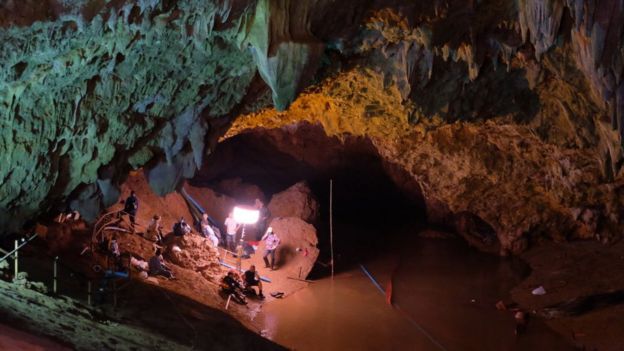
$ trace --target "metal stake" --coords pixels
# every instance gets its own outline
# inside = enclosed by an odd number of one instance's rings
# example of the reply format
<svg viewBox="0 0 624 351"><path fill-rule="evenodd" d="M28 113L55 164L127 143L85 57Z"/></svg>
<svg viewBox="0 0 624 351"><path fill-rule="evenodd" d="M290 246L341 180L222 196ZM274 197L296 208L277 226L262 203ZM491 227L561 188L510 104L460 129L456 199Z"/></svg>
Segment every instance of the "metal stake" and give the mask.
<svg viewBox="0 0 624 351"><path fill-rule="evenodd" d="M53 264L53 293L56 294L57 292L57 276L58 278L57 271L58 257L57 255L54 259Z"/></svg>
<svg viewBox="0 0 624 351"><path fill-rule="evenodd" d="M334 259L333 238L333 179L330 179L330 185L329 204L330 218L329 216L330 224L330 241L331 261L331 273L332 281L334 278Z"/></svg>
<svg viewBox="0 0 624 351"><path fill-rule="evenodd" d="M14 263L14 279L16 279L18 274L19 269L18 268L18 240L15 240L15 244Z"/></svg>

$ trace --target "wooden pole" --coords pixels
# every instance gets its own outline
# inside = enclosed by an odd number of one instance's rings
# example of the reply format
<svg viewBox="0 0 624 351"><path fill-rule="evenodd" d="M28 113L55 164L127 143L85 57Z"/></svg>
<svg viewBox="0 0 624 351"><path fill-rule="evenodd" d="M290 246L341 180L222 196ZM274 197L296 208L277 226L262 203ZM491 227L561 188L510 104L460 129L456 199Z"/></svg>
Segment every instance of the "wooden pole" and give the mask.
<svg viewBox="0 0 624 351"><path fill-rule="evenodd" d="M333 238L333 179L330 179L330 185L329 204L329 208L330 214L329 218L330 224L330 244L331 264L331 273L332 281L334 278L334 259Z"/></svg>
<svg viewBox="0 0 624 351"><path fill-rule="evenodd" d="M58 257L57 255L54 259L53 264L53 293L56 294L57 292L57 269Z"/></svg>
<svg viewBox="0 0 624 351"><path fill-rule="evenodd" d="M287 278L290 279L294 280L299 281L310 283L314 283L314 281L310 280L297 278L288 276Z"/></svg>
<svg viewBox="0 0 624 351"><path fill-rule="evenodd" d="M18 245L18 240L15 240L15 244L14 261L14 279L16 279L19 271L18 264Z"/></svg>

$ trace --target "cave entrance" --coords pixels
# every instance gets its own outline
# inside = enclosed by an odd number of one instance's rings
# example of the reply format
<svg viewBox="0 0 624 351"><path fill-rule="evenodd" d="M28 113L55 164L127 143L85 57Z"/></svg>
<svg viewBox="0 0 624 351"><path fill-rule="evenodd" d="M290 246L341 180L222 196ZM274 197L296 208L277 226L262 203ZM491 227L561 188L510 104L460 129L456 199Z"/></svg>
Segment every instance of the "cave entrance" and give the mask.
<svg viewBox="0 0 624 351"><path fill-rule="evenodd" d="M245 183L259 186L265 194L267 201L274 195L301 181L306 181L320 205L319 218L314 224L317 230L320 251L319 264L313 275L318 276L326 273L326 269L318 268L329 262L329 183L333 179L333 203L334 245L336 269L340 269L373 257L399 241L397 229L406 225L425 227L426 217L422 200L417 192L400 189L388 174L397 175L397 170L384 162L377 153L375 148L367 138L347 137L342 141L335 137L328 137L322 127L308 124L298 124L278 129L259 129L235 136L220 143L213 154L207 159L205 166L190 183L195 186L216 189L219 183L225 180L239 178Z"/></svg>

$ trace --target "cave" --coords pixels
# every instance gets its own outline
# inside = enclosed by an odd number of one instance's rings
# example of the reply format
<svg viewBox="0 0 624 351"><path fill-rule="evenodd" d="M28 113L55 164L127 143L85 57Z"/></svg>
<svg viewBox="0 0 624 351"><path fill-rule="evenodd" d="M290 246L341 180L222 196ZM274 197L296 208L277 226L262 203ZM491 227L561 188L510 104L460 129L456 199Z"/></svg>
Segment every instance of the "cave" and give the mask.
<svg viewBox="0 0 624 351"><path fill-rule="evenodd" d="M222 183L232 179L238 179L244 184L252 184L258 186L269 200L272 196L302 181L312 190L312 195L320 205L319 215L315 222L318 232L321 261L329 261L330 243L329 220L330 180L332 189L332 218L335 229L334 243L337 259L350 265L381 250L379 246L396 244L400 237L392 234L402 227L425 228L427 224L425 205L417 185L401 182L406 178L399 169L383 162L370 140L363 137L346 137L342 139L328 136L321 126L302 123L279 129L264 130L260 128L222 141L212 155L206 159L206 164L189 183L197 187L206 187L222 191L231 196L236 196L237 189L223 188ZM380 232L384 233L381 241Z"/></svg>
<svg viewBox="0 0 624 351"><path fill-rule="evenodd" d="M619 350L624 342L617 326L624 325L624 145L624 3L614 0L481 1L333 0L0 0L0 349L157 350L345 350L572 350L576 349Z"/></svg>

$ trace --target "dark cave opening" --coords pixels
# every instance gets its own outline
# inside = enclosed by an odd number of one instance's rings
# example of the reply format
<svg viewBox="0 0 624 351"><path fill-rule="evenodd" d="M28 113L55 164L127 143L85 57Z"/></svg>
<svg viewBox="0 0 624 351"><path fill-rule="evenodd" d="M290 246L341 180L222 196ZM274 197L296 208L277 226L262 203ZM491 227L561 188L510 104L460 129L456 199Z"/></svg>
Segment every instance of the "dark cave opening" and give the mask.
<svg viewBox="0 0 624 351"><path fill-rule="evenodd" d="M220 143L203 168L190 183L195 186L215 188L223 180L238 178L244 183L257 185L262 189L268 202L271 196L301 181L306 181L320 205L319 219L315 224L319 241L320 267L330 260L329 202L331 178L333 197L333 225L335 260L337 267L350 265L374 256L401 239L397 237L398 228L407 226L422 227L426 226L426 216L423 202L419 193L398 187L389 174L396 174L397 169L383 163L369 139L348 136L341 140L336 137L328 137L320 126L300 124L289 128L274 130L259 129L230 138ZM321 267L316 274L324 274Z"/></svg>

